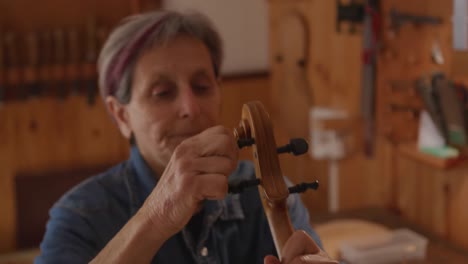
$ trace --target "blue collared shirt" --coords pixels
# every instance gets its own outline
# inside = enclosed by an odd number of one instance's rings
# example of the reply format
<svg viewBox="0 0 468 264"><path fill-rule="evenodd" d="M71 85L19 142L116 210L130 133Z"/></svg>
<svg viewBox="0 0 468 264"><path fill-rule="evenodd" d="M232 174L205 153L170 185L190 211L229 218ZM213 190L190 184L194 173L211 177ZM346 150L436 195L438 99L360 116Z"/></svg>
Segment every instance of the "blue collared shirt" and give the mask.
<svg viewBox="0 0 468 264"><path fill-rule="evenodd" d="M103 173L90 178L70 190L52 207L44 238L41 244L41 255L35 259L35 263L87 263L94 258L138 210L157 184L156 178L136 147L132 147L130 159ZM190 225L166 241L154 257L152 263L166 264L181 263L263 263L264 256L276 253L269 227L261 203L257 188L250 188L239 194L228 194L224 200L206 201L198 224ZM321 244L318 237L309 224L309 216L298 195L289 195L288 206L293 226L309 233L320 246ZM255 178L255 170L250 162L242 161L228 180L233 181L246 180ZM189 230L195 226L198 230Z"/></svg>

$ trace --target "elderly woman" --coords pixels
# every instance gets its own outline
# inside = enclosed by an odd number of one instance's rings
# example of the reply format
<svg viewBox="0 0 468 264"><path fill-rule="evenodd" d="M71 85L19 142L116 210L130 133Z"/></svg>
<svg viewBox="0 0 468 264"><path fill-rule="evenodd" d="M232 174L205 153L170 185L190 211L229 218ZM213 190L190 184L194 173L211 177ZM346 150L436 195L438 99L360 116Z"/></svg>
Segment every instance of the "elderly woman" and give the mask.
<svg viewBox="0 0 468 264"><path fill-rule="evenodd" d="M163 263L278 263L271 234L256 187L236 195L227 194L228 181L255 178L253 166L247 162L238 162L238 149L231 131L219 125L221 100L220 69L223 55L220 38L207 19L198 14L187 15L174 12L153 12L127 18L112 33L103 48L98 63L100 91L108 110L121 132L132 144L131 154L128 160L78 185L58 201L50 211L50 218L37 263ZM309 225L308 214L298 196L291 196L288 203L293 225L298 231L289 239L283 250L284 263L333 263L317 245L318 238Z"/></svg>

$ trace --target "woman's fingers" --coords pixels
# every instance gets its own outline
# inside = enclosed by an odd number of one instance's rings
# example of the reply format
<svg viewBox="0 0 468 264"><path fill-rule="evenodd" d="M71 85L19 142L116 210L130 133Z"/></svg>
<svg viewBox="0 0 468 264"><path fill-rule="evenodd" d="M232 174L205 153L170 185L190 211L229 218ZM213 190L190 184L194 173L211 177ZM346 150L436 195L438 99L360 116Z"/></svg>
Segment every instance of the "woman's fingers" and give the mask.
<svg viewBox="0 0 468 264"><path fill-rule="evenodd" d="M282 250L282 258L283 263L290 263L295 257L310 254L318 254L321 250L315 242L305 231L301 230L296 230L293 234L287 241L284 246Z"/></svg>
<svg viewBox="0 0 468 264"><path fill-rule="evenodd" d="M194 171L199 174L224 174L227 178L237 166L237 160L233 160L227 157L215 156L210 157L201 157L193 160L192 166L194 167Z"/></svg>
<svg viewBox="0 0 468 264"><path fill-rule="evenodd" d="M282 250L282 256L283 258L281 263L286 264L337 264L338 262L331 259L328 256L315 242L305 231L301 230L296 230L293 234L288 240L284 246Z"/></svg>
<svg viewBox="0 0 468 264"><path fill-rule="evenodd" d="M231 131L221 126L217 126L208 129L196 135L181 142L176 148L164 172L161 176L158 184L150 196L145 203L151 209L147 210L173 233L179 231L187 223L194 212L198 209L200 202L206 199L223 199L226 195L228 191L228 177L237 166L238 156L238 149L233 135ZM164 216L157 215L159 213L164 212Z"/></svg>
<svg viewBox="0 0 468 264"><path fill-rule="evenodd" d="M205 157L208 156L225 156L237 160L239 151L234 137L232 131L224 127L220 126L215 126L204 131L193 138L189 139L192 146L199 156Z"/></svg>
<svg viewBox="0 0 468 264"><path fill-rule="evenodd" d="M325 253L325 256L321 254L307 254L309 255L305 255L297 257L292 260L292 262L286 264L338 264L338 262L334 260L331 260Z"/></svg>
<svg viewBox="0 0 468 264"><path fill-rule="evenodd" d="M269 255L265 257L264 260L264 264L281 264L281 263L275 256Z"/></svg>

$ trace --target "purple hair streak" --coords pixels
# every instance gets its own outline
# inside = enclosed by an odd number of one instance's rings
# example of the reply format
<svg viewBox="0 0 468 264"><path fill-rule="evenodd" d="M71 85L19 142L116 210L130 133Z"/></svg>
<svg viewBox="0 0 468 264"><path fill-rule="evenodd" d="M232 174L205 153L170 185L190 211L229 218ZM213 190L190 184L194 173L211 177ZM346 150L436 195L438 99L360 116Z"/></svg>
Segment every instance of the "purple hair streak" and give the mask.
<svg viewBox="0 0 468 264"><path fill-rule="evenodd" d="M120 50L114 56L110 65L109 69L106 74L105 81L106 85L103 87L102 94L103 98L109 95L114 95L117 89L118 82L123 74L127 65L132 61L138 52L145 44L149 36L156 30L157 30L165 18L164 16L149 26L138 34L130 41Z"/></svg>

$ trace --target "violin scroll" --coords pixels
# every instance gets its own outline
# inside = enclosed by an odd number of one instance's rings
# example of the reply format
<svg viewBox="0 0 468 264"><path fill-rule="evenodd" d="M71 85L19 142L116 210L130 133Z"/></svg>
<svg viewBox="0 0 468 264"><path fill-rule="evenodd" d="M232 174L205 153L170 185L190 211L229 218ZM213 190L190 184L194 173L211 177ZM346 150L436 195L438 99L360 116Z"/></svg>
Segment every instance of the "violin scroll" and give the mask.
<svg viewBox="0 0 468 264"><path fill-rule="evenodd" d="M286 202L287 198L290 193L304 192L308 189L318 189L318 181L311 183L304 183L288 188L283 177L279 163L278 154L285 153L291 153L295 155L300 155L308 152L308 143L303 139L292 139L288 145L277 148L273 132L273 126L268 114L262 104L257 101L244 103L240 124L234 131L234 135L237 140L239 148L251 146L255 165L256 179L229 186L229 192L237 193L250 186L258 186L259 193L262 200L263 207L269 223L270 228L278 255L281 260L281 252L284 245L294 231L290 219Z"/></svg>

